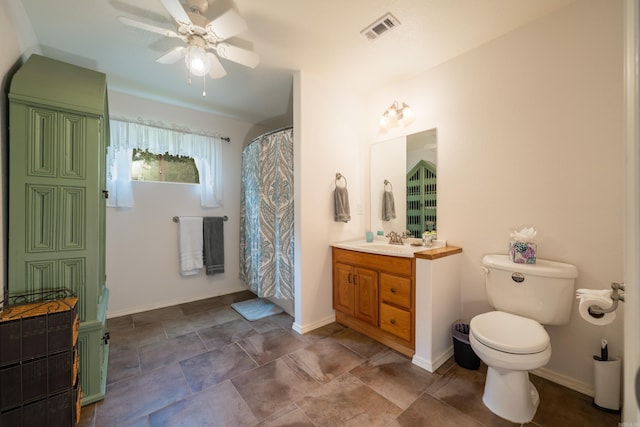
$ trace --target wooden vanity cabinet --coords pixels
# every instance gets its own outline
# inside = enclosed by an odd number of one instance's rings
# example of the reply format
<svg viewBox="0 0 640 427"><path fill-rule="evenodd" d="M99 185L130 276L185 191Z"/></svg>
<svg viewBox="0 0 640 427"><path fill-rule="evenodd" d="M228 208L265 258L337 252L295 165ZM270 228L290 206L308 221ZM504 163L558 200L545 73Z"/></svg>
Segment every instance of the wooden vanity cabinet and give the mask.
<svg viewBox="0 0 640 427"><path fill-rule="evenodd" d="M415 268L415 258L386 256L342 249L333 247L332 251L333 265L333 306L336 311L336 321L370 337L410 357L414 354L415 347L415 290L414 286Z"/></svg>
<svg viewBox="0 0 640 427"><path fill-rule="evenodd" d="M378 276L377 272L366 268L357 267L339 262L334 263L334 308L367 323L377 326L378 322Z"/></svg>

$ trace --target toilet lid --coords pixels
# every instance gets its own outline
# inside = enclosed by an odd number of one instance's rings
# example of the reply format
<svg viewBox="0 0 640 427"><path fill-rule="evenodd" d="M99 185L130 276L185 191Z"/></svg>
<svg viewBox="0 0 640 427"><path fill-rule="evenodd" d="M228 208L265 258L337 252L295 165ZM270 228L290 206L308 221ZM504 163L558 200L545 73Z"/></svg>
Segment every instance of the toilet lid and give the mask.
<svg viewBox="0 0 640 427"><path fill-rule="evenodd" d="M531 354L541 352L547 348L550 343L549 336L541 324L531 319L499 311L494 311L475 316L470 323L470 333L481 343L487 346L503 352L518 354Z"/></svg>

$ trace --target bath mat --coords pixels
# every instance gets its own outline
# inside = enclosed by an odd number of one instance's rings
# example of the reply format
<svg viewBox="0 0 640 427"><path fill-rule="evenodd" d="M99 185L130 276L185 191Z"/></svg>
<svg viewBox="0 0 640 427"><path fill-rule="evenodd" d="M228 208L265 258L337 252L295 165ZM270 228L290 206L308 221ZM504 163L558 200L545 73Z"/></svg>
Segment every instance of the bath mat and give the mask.
<svg viewBox="0 0 640 427"><path fill-rule="evenodd" d="M256 298L231 304L231 307L247 320L252 321L277 314L282 313L283 309L266 299L260 298Z"/></svg>

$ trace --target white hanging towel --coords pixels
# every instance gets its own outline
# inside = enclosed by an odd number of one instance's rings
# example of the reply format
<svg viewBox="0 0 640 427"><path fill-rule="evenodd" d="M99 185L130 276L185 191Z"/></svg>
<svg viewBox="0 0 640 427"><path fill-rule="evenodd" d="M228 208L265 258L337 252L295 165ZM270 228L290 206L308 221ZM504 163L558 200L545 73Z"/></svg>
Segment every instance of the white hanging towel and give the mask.
<svg viewBox="0 0 640 427"><path fill-rule="evenodd" d="M203 267L203 221L202 217L179 217L179 253L181 274L186 276L199 274Z"/></svg>

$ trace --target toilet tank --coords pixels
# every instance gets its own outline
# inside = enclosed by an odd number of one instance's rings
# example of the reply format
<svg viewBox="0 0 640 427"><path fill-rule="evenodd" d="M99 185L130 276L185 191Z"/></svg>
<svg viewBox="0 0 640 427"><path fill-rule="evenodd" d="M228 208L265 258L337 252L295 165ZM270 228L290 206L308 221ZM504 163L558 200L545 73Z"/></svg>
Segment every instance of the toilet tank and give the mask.
<svg viewBox="0 0 640 427"><path fill-rule="evenodd" d="M490 305L498 310L526 317L547 325L560 325L569 323L572 305L575 298L575 280L578 275L577 267L569 264L553 261L538 259L536 264L520 264L512 262L508 255L485 255L481 263L486 267L486 287L487 295Z"/></svg>

